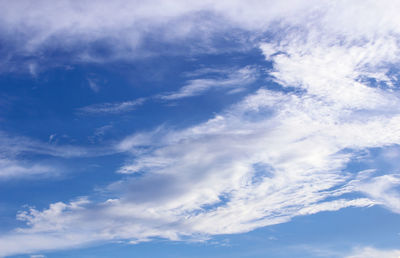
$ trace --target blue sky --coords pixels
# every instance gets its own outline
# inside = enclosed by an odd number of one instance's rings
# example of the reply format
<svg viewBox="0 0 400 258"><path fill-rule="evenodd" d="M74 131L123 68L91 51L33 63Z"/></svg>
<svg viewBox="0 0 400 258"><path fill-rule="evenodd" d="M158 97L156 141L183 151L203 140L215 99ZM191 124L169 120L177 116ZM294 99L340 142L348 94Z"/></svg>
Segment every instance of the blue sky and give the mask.
<svg viewBox="0 0 400 258"><path fill-rule="evenodd" d="M349 257L399 257L400 253L400 100L397 68L400 61L400 27L396 18L400 5L391 1L247 1L89 1L18 1L0 1L0 228L0 257Z"/></svg>

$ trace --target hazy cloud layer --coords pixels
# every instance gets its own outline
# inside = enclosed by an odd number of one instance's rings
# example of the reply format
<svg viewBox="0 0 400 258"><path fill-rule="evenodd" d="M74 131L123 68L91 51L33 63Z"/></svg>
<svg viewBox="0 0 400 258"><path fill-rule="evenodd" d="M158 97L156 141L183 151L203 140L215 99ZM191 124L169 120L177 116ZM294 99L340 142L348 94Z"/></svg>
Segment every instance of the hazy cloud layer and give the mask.
<svg viewBox="0 0 400 258"><path fill-rule="evenodd" d="M395 258L399 257L400 253L400 250L382 250L371 247L365 247L361 248L356 248L353 252L353 253L345 257L348 258L373 258L377 257L388 258Z"/></svg>

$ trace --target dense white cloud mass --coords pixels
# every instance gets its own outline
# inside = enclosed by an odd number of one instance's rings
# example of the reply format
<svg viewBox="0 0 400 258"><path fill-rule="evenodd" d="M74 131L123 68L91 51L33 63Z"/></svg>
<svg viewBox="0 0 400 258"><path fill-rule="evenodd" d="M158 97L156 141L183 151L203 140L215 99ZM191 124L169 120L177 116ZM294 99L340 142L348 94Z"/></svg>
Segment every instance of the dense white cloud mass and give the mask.
<svg viewBox="0 0 400 258"><path fill-rule="evenodd" d="M264 226L285 222L295 216L312 214L322 211L333 211L347 207L361 207L382 204L394 212L400 213L398 186L400 182L397 171L384 171L385 175L376 176L373 171L350 172L345 169L349 161L356 157L358 150L377 147L382 148L400 144L400 102L397 83L397 73L393 68L398 62L400 25L396 19L400 6L392 1L276 1L220 1L214 4L208 1L190 2L162 1L150 4L142 2L79 2L63 1L51 4L41 0L23 20L18 11L29 2L17 1L1 12L2 33L8 33L12 30L21 30L29 41L22 47L27 51L35 51L50 40L72 35L71 41L80 40L89 42L104 36L118 38L120 43L136 46L148 31L159 27L174 33L162 35L169 41L195 33L192 21L204 11L217 17L216 28L203 28L211 32L237 27L255 34L268 32L275 36L260 43L260 48L267 59L274 64L270 73L281 89L261 88L206 122L184 129L172 129L161 127L153 131L129 136L115 146L115 152L130 152L133 158L117 171L128 175L125 179L110 184L106 190L112 197L102 202L93 201L88 197L67 203L59 202L42 211L31 209L21 212L17 217L28 225L0 238L0 255L68 247L107 240L145 241L157 236L173 240L189 238L204 239L211 235L245 232ZM226 81L192 81L179 92L164 96L165 99L175 99L193 95L213 87L247 82L246 72ZM111 112L120 111L124 106L110 104L92 111ZM346 193L359 193L360 197L349 198ZM271 24L275 24L282 30L279 34ZM182 19L189 16L189 23L181 23ZM379 252L374 250L366 249L361 252ZM63 10L61 18L56 11Z"/></svg>
<svg viewBox="0 0 400 258"><path fill-rule="evenodd" d="M10 3L2 0L4 7L1 12L1 31L6 34L21 33L22 42L18 42L24 50L28 52L35 51L45 45L58 44L70 47L75 44L92 42L101 39L114 39L113 44L117 51L117 55L124 54L124 49L129 48L133 49L142 43L143 38L153 34L157 34L157 40L174 41L190 36L199 36L207 41L211 33L232 27L223 21L233 22L235 26L251 29L262 29L275 19L279 19L283 15L292 16L306 10L312 5L312 1L306 4L302 1L283 1L277 4L272 1L251 1L251 3L245 3L241 1L202 1L198 2L180 1L171 2L167 1L96 1L60 1L53 3L45 0L33 2L20 0Z"/></svg>
<svg viewBox="0 0 400 258"><path fill-rule="evenodd" d="M370 40L377 37L383 37L400 32L400 27L395 16L400 5L395 1L386 0L380 1L363 1L359 0L350 2L341 0L333 1L309 1L299 0L271 1L199 1L125 1L121 0L113 1L71 1L65 0L54 3L44 0L32 2L24 0L10 2L3 0L0 15L0 30L2 34L9 37L11 42L15 43L21 52L34 54L45 47L50 47L54 46L68 48L75 46L85 47L79 51L79 58L95 61L96 57L89 55L86 44L100 40L111 40L110 47L114 48L113 56L121 58L131 51L131 56L141 55L133 51L142 44L145 38L157 34L157 40L172 42L190 37L202 38L202 45L208 42L215 32L223 32L233 28L237 28L258 33L262 33L269 29L273 31L282 29L284 33L291 30L297 30L305 32L310 28L327 32L322 36L339 42L343 39ZM206 45L211 49L213 45ZM18 37L12 36L17 33Z"/></svg>

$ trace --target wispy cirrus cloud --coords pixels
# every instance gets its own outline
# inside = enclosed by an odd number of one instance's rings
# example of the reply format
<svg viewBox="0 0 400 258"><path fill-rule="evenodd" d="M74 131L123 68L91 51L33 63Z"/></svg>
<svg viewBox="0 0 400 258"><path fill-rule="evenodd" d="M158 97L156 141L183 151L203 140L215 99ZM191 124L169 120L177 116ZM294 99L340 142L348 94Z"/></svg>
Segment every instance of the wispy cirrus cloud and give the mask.
<svg viewBox="0 0 400 258"><path fill-rule="evenodd" d="M45 178L59 175L63 171L60 166L50 162L39 159L32 158L32 156L38 155L62 159L93 157L113 154L117 152L116 148L98 146L94 147L78 146L65 144L63 145L55 143L54 138L56 134L50 135L48 142L41 141L26 137L7 134L6 132L0 131L0 180L21 179Z"/></svg>
<svg viewBox="0 0 400 258"><path fill-rule="evenodd" d="M14 159L16 158L2 157L0 156L0 181L11 179L22 178L27 179L36 178L39 176L44 177L49 176L53 176L57 175L60 171L60 169L54 166L47 164L42 164L42 162L32 162Z"/></svg>
<svg viewBox="0 0 400 258"><path fill-rule="evenodd" d="M111 103L101 103L83 107L76 110L81 114L93 115L110 114L116 114L133 111L138 107L149 101L159 100L170 101L202 95L211 90L227 91L230 93L240 91L246 88L247 86L255 81L259 75L257 69L248 66L238 69L230 68L232 69L201 69L191 73L187 73L187 76L194 77L200 77L202 78L191 79L187 81L185 85L176 91L163 93L145 98L141 98L127 101Z"/></svg>
<svg viewBox="0 0 400 258"><path fill-rule="evenodd" d="M112 148L99 146L95 147L77 146L69 144L54 144L51 142L45 142L34 139L28 137L13 135L0 131L0 155L4 155L10 157L14 157L23 154L27 154L29 153L63 158L82 157L86 157L106 155L116 151Z"/></svg>
<svg viewBox="0 0 400 258"><path fill-rule="evenodd" d="M218 78L205 78L195 79L189 80L187 84L180 88L179 91L162 94L157 97L163 100L175 100L190 97L196 96L204 93L207 91L215 89L216 90L233 90L242 89L248 85L256 80L257 76L256 73L258 72L253 68L249 67L245 67L237 70L222 70L224 71L218 70ZM215 72L215 70L204 70L204 69L199 72L203 75L211 72Z"/></svg>
<svg viewBox="0 0 400 258"><path fill-rule="evenodd" d="M370 97L384 100L378 105L365 106L362 102L355 101L349 108L347 99L334 98L324 99L313 91L300 94L261 89L207 122L182 130L160 130L150 133L128 137L119 144L120 148L135 154L133 162L121 168L127 174L140 172L142 176L129 177L111 184L107 189L114 197L103 202L94 202L88 199L66 203L55 203L43 211L33 209L20 213L19 218L27 223L27 227L18 229L18 233L3 237L0 241L6 244L13 241L24 242L32 238L46 238L43 243L34 247L24 244L26 252L56 247L62 248L97 241L120 239L136 242L146 241L156 236L174 240L190 237L246 232L260 227L289 221L294 216L312 214L323 211L333 211L347 207L362 207L385 203L377 195L349 198L344 194L358 192L362 189L355 188L358 172L352 174L343 170L355 153L341 151L347 149L359 149L375 147L382 147L400 142L400 135L393 132L397 126L400 115L396 112L387 114L375 113L385 107L393 106L392 96L386 94L386 89L375 88L367 91ZM350 84L347 91L364 91L367 85ZM374 113L367 120L361 111ZM77 227L85 239L74 235ZM44 236L44 232L52 232L52 237ZM16 252L10 247L6 254Z"/></svg>
<svg viewBox="0 0 400 258"><path fill-rule="evenodd" d="M78 112L81 114L95 115L98 114L115 114L132 111L133 110L145 103L146 99L144 98L139 98L139 99L128 101L113 103L101 103L83 107L78 109Z"/></svg>
<svg viewBox="0 0 400 258"><path fill-rule="evenodd" d="M398 188L400 185L400 173L398 173L398 170L391 173L387 171L387 174L376 176L373 170L367 170L362 173L354 180L350 184L353 190L361 192L373 199L378 203L383 205L394 212L400 213L400 194Z"/></svg>
<svg viewBox="0 0 400 258"><path fill-rule="evenodd" d="M97 81L96 80L92 78L88 78L87 80L90 88L92 90L95 92L99 92L100 88Z"/></svg>

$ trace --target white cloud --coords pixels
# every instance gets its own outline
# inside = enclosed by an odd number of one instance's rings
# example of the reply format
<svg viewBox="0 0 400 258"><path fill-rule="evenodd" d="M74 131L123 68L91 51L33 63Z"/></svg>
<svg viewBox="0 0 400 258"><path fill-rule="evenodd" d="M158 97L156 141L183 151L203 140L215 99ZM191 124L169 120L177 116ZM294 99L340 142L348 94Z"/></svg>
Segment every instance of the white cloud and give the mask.
<svg viewBox="0 0 400 258"><path fill-rule="evenodd" d="M142 44L143 38L154 33L158 35L158 39L168 42L175 42L180 39L184 39L195 35L197 39L203 38L202 43L206 44L212 36L211 32L219 32L227 28L225 20L229 20L228 25L233 22L235 26L251 29L265 28L272 20L291 15L298 11L305 10L319 1L285 1L281 3L253 1L250 5L241 1L203 1L194 3L185 1L176 1L172 3L167 1L128 1L120 0L111 2L107 1L100 1L95 4L90 1L71 2L66 0L55 3L47 0L37 1L33 6L30 1L7 2L2 9L0 16L1 32L9 36L18 31L24 40L17 42L24 51L32 52L44 46L61 45L70 47L83 42L88 43L103 39L113 39L113 48L120 58L126 53ZM21 15L21 10L25 10L25 15ZM96 57L87 57L93 60ZM136 51L130 51L134 55ZM59 10L64 10L60 14Z"/></svg>
<svg viewBox="0 0 400 258"><path fill-rule="evenodd" d="M83 157L100 156L115 153L115 150L108 147L104 147L98 146L94 148L70 145L68 144L60 145L62 144L54 144L54 141L50 142L44 142L27 137L21 136L17 136L0 131L0 156L6 157L13 158L19 155L28 153L46 155L56 157L68 158L75 157ZM55 134L53 134L54 136L48 139L54 140Z"/></svg>
<svg viewBox="0 0 400 258"><path fill-rule="evenodd" d="M232 24L253 31L263 30L272 21L281 20L279 29L286 29L261 47L267 59L273 62L271 73L284 91L261 89L206 122L182 130L172 130L164 127L128 137L116 146L117 151L131 151L133 157L119 171L127 174L140 172L138 176L128 177L110 185L106 190L113 198L101 203L87 199L66 203L58 202L41 211L34 209L20 213L19 218L26 222L27 226L0 238L0 255L68 247L99 241L120 239L137 242L159 237L175 240L190 237L203 239L209 235L245 232L260 227L289 221L294 216L312 214L322 211L333 211L347 207L358 207L382 204L395 212L399 212L398 175L392 174L366 176L365 171L357 172L344 171L346 164L358 153L351 151L369 148L382 148L400 143L400 102L395 78L388 71L399 62L397 36L400 31L396 16L399 5L390 1L336 1L279 1L250 5L238 2L224 1L211 5L207 1L190 5L161 2L155 9L145 5L121 7L122 2L102 8L93 6L88 2L67 8L68 15L59 19L48 32L36 20L31 25L39 31L30 37L29 48L34 49L62 29L74 35L81 33L96 39L101 33L88 34L98 28L118 34L132 25L131 17L154 20L151 24L158 24L200 10L210 10L221 15ZM186 85L174 98L189 96L210 88L210 83ZM16 27L23 26L12 8L2 21ZM90 108L111 113L122 110L120 103ZM175 40L192 29L180 27L171 37ZM93 7L86 19L80 20L77 6L85 13L88 7ZM342 194L364 192L364 197L348 199ZM42 12L35 8L27 20L39 17ZM366 248L360 253L391 254ZM118 17L105 15L119 9ZM54 17L50 15L38 20L53 21ZM371 79L381 82L383 86L371 84ZM24 1L9 6L18 9ZM96 22L100 14L106 18ZM69 2L59 2L62 7ZM79 20L73 30L71 25Z"/></svg>
<svg viewBox="0 0 400 258"><path fill-rule="evenodd" d="M378 258L376 257L383 258L396 258L400 257L400 250L390 250L378 249L371 247L365 247L361 248L357 248L349 255L345 257L348 258Z"/></svg>
<svg viewBox="0 0 400 258"><path fill-rule="evenodd" d="M35 255L31 255L30 258L45 258L46 256L45 255L37 254Z"/></svg>
<svg viewBox="0 0 400 258"><path fill-rule="evenodd" d="M117 198L100 203L86 202L56 203L42 211L32 209L27 213L23 213L18 217L27 221L29 227L20 229L18 233L0 240L4 242L17 238L19 242L29 241L36 235L51 234L54 239L48 241L66 241L65 245L75 245L75 232L79 231L86 237L84 242L79 236L80 244L101 240L122 239L141 241L154 237L161 237L175 240L187 236L198 236L244 232L260 227L288 221L294 216L312 214L322 211L334 211L342 208L370 206L381 202L377 195L368 195L370 198L344 199L343 194L356 191L353 186L356 179L350 174L342 171L352 154L344 154L340 151L349 147L358 149L383 146L399 142L399 135L391 133L393 128L397 128L397 123L389 123L399 115L371 116L368 121L357 113L365 106L349 109L345 112L334 103L321 100L313 94L297 95L290 93L281 93L262 89L217 116L202 124L182 130L173 131L162 128L154 132L130 137L120 143L119 147L135 153L135 162L120 169L126 173L142 171L143 176L130 178L111 184L107 191ZM26 252L47 249L44 244L38 250L27 247ZM375 94L386 94L378 90ZM383 105L392 101L390 97ZM331 197L340 198L328 201Z"/></svg>
<svg viewBox="0 0 400 258"><path fill-rule="evenodd" d="M374 174L370 172L368 173L363 173L362 176L351 182L351 184L354 189L364 193L371 198L372 198L396 213L400 213L400 194L398 190L398 186L400 186L400 174L388 174L371 178Z"/></svg>
<svg viewBox="0 0 400 258"><path fill-rule="evenodd" d="M255 81L257 72L256 69L249 67L245 67L240 69L222 69L218 70L212 69L204 69L196 71L193 73L188 75L197 77L202 76L204 77L211 74L217 74L219 78L198 78L189 80L186 85L175 92L162 93L149 98L151 99L160 99L169 101L174 100L191 97L203 94L207 91L214 89L219 90L230 90L229 92L234 93L233 90L241 90L249 84ZM145 98L141 98L134 100L115 103L101 103L83 107L78 109L78 112L82 114L115 114L132 111L149 100Z"/></svg>
<svg viewBox="0 0 400 258"><path fill-rule="evenodd" d="M97 81L96 80L92 78L88 78L87 80L90 88L95 92L99 92L100 88L100 86L99 86Z"/></svg>
<svg viewBox="0 0 400 258"><path fill-rule="evenodd" d="M145 102L144 98L134 100L130 101L126 101L118 103L106 103L96 104L79 108L78 111L83 114L116 114L124 112L132 111Z"/></svg>
<svg viewBox="0 0 400 258"><path fill-rule="evenodd" d="M349 3L345 1L318 1L314 0L254 1L244 3L243 1L203 1L194 3L185 1L127 1L123 0L95 2L85 1L75 2L66 0L55 2L47 0L36 1L34 6L30 1L24 0L16 2L6 2L0 12L0 32L10 45L14 46L14 50L9 49L3 59L2 69L16 70L14 56L22 55L29 58L26 64L29 72L31 64L35 64L35 71L39 66L50 64L41 61L47 57L40 54L45 48L57 49L68 52L68 64L81 61L92 62L120 59L129 59L162 53L169 54L175 51L170 48L166 51L147 47L146 39L157 37L157 42L173 46L178 44L185 54L196 52L213 52L230 51L227 47L216 47L214 43L229 34L229 42L236 42L239 48L246 49L253 48L265 35L266 30L279 37L289 31L297 30L302 31L306 28L322 28L327 32L324 37L337 41L343 37L361 40L389 34L395 35L400 32L400 26L395 18L400 6L392 1L353 1ZM107 50L105 55L97 53L93 46L102 42ZM245 32L233 36L232 29Z"/></svg>
<svg viewBox="0 0 400 258"><path fill-rule="evenodd" d="M335 44L330 41L326 42L322 41L318 38L308 40L304 43L298 43L299 39L305 35L296 35L289 37L288 41L283 47L279 46L263 45L260 47L265 50L265 55L274 62L274 69L271 73L280 84L286 86L298 86L304 89L309 93L322 98L326 101L333 101L338 104L351 108L377 108L383 101L386 106L391 97L393 103L396 106L396 98L390 96L391 92L383 92L364 84L359 79L363 77L377 80L392 86L392 82L386 74L390 67L383 65L386 62L393 65L399 61L398 56L399 51L395 38L389 38L375 42L369 42L365 44ZM275 48L276 55L270 56L271 48Z"/></svg>
<svg viewBox="0 0 400 258"><path fill-rule="evenodd" d="M103 139L105 135L108 131L112 130L113 126L112 124L109 124L105 125L95 129L93 135L91 136L89 136L89 141L92 143L99 142L103 141Z"/></svg>
<svg viewBox="0 0 400 258"><path fill-rule="evenodd" d="M43 161L41 158L35 158L34 155L42 155L55 158L81 158L114 154L117 150L110 147L103 147L99 146L93 147L87 147L57 144L56 134L50 135L48 142L39 141L26 137L11 135L4 132L0 131L0 180L19 179L27 179L40 178L59 175L63 170L58 162ZM107 128L103 128L105 131Z"/></svg>
<svg viewBox="0 0 400 258"><path fill-rule="evenodd" d="M0 156L0 180L5 180L13 178L32 178L38 176L53 176L59 173L59 168L49 165L45 164L35 163L18 160L6 158Z"/></svg>
<svg viewBox="0 0 400 258"><path fill-rule="evenodd" d="M190 97L202 94L206 91L213 89L221 90L222 89L229 89L234 90L240 89L244 87L253 82L256 78L256 72L254 68L246 67L241 69L225 72L227 73L224 77L219 75L218 79L194 79L189 81L186 85L181 88L176 92L169 93L160 95L159 98L166 100L173 100ZM221 73L220 71L217 73Z"/></svg>

